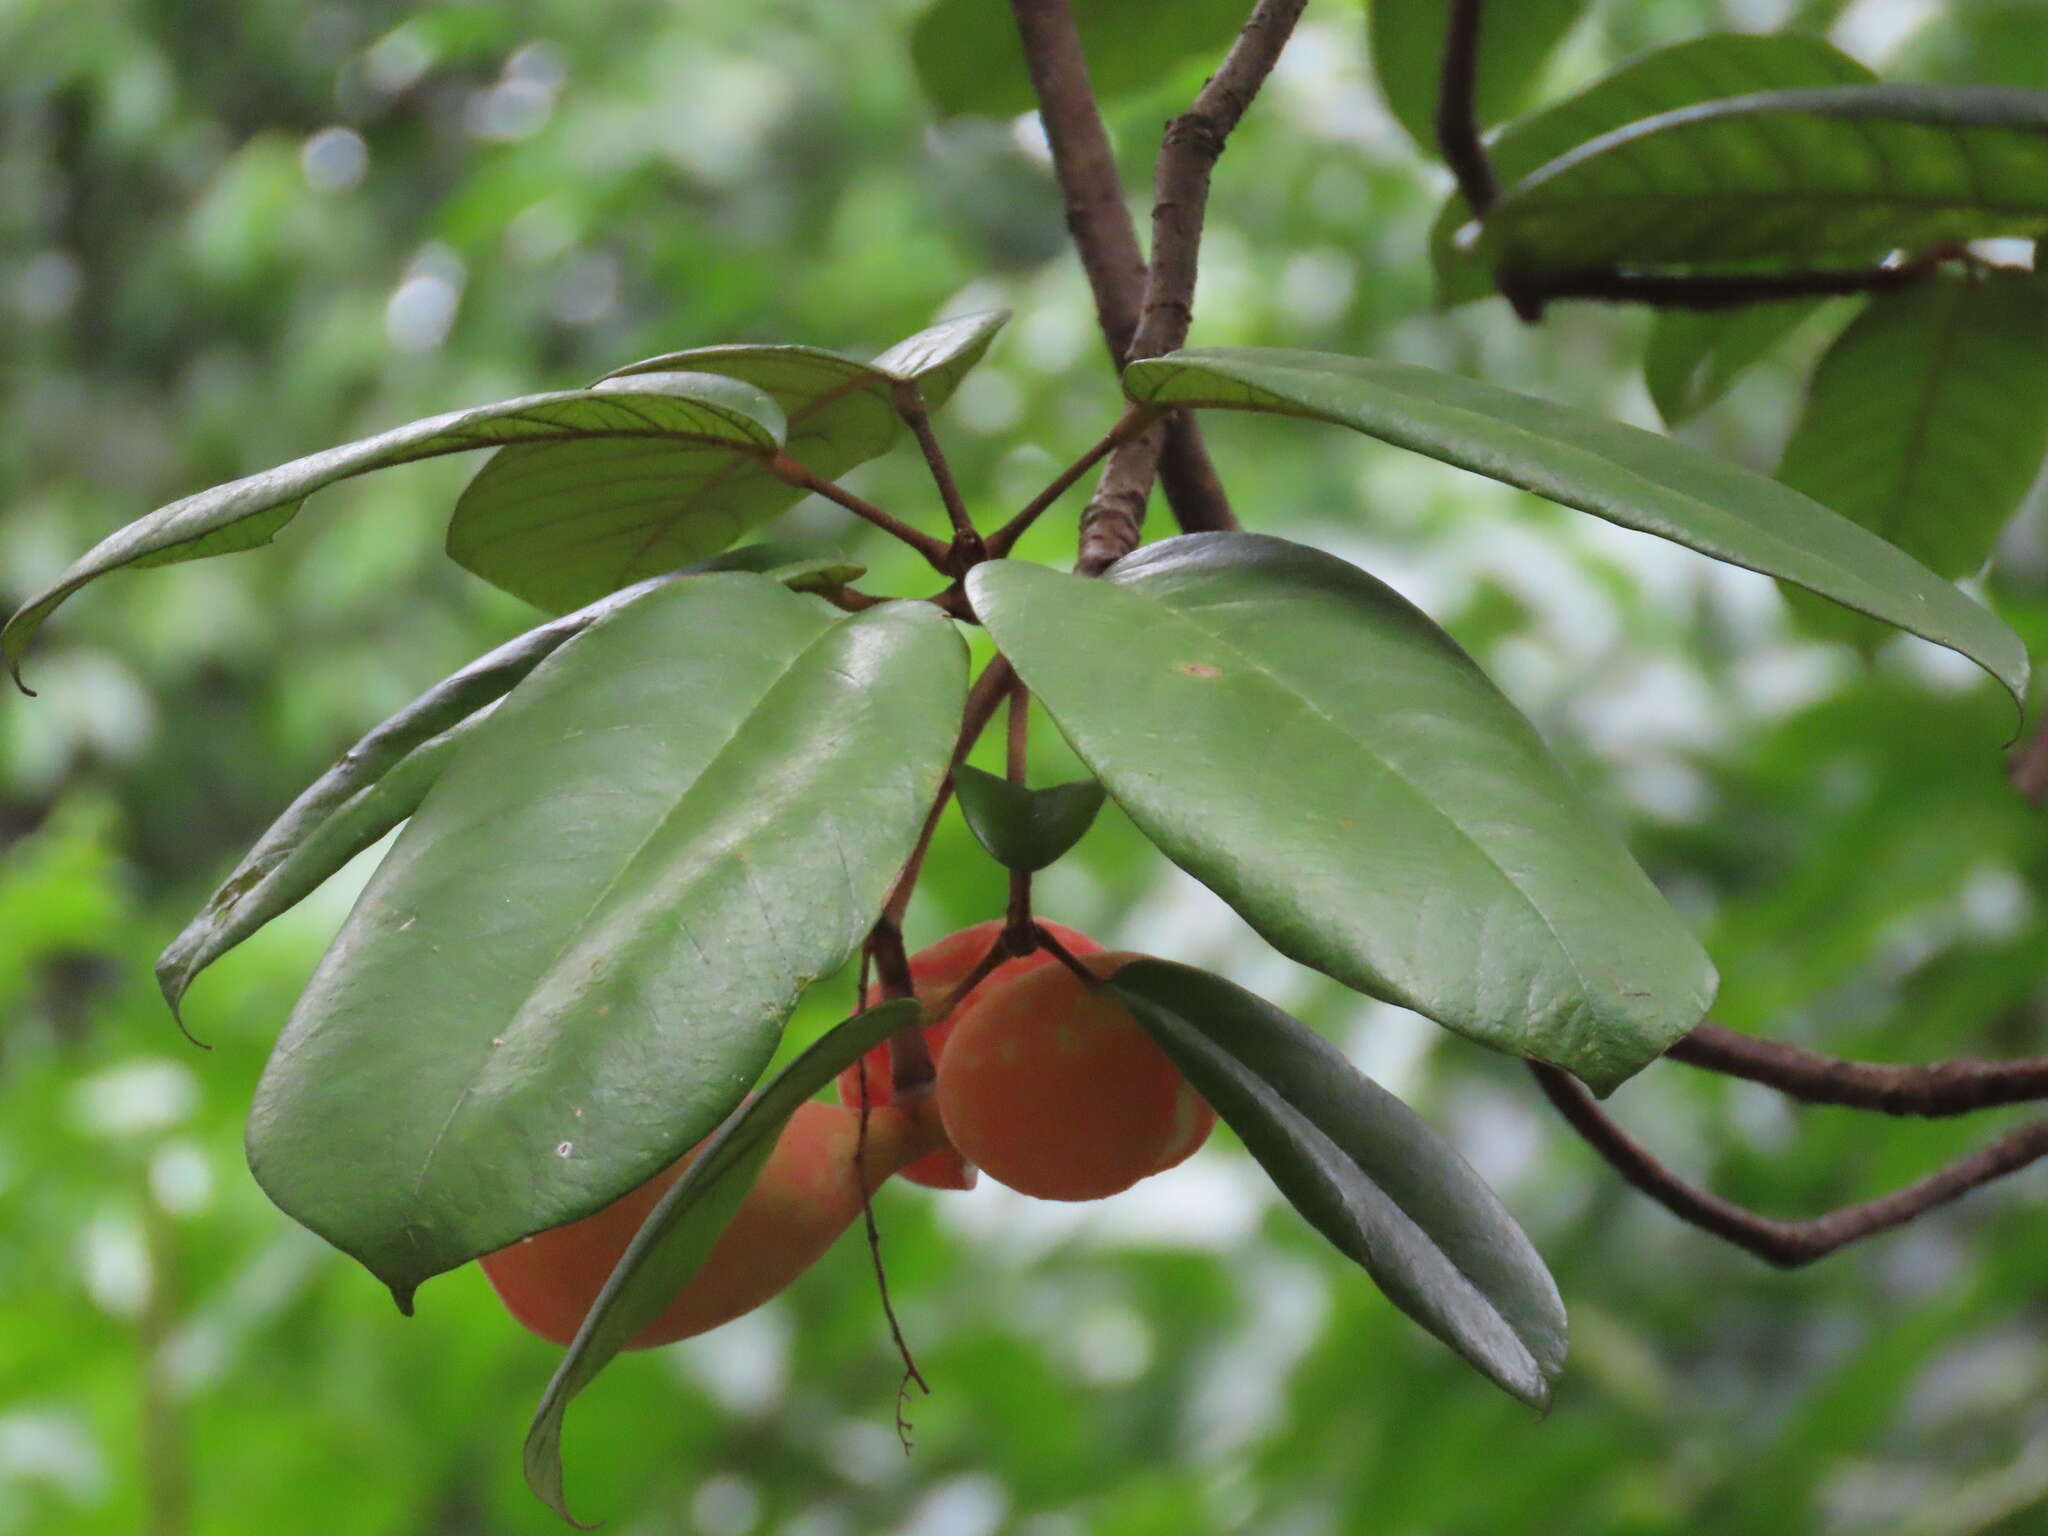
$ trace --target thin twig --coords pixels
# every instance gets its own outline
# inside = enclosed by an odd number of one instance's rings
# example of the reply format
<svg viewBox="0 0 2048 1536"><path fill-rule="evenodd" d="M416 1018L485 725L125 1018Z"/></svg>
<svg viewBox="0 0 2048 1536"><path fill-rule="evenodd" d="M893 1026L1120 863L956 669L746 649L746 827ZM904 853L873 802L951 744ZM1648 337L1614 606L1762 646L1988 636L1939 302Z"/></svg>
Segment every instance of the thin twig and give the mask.
<svg viewBox="0 0 2048 1536"><path fill-rule="evenodd" d="M953 792L952 770L962 763L1001 703L1015 674L1007 660L999 656L985 668L970 690L963 711L963 723L953 751L947 775L938 790L917 841L885 903L882 917L900 927L933 835Z"/></svg>
<svg viewBox="0 0 2048 1536"><path fill-rule="evenodd" d="M1476 88L1483 4L1481 0L1451 0L1446 26L1445 43L1434 122L1437 145L1474 217L1484 219L1498 197L1498 183L1485 150L1477 110Z"/></svg>
<svg viewBox="0 0 2048 1536"><path fill-rule="evenodd" d="M1925 1178L1879 1199L1838 1208L1809 1220L1789 1222L1772 1219L1699 1188L1674 1173L1605 1114L1578 1081L1557 1068L1534 1062L1529 1066L1546 1096L1572 1128L1632 1185L1682 1219L1785 1269L1813 1262L1850 1243L1905 1224L1979 1186L2017 1170L2048 1153L2048 1119L2032 1122Z"/></svg>
<svg viewBox="0 0 2048 1536"><path fill-rule="evenodd" d="M936 569L948 575L949 544L917 529L833 482L823 479L786 453L778 452L768 463L769 470L784 482L822 496L885 531L916 550Z"/></svg>
<svg viewBox="0 0 2048 1536"><path fill-rule="evenodd" d="M1010 0L1062 193L1068 227L1095 300L1099 327L1114 366L1122 369L1138 326L1147 272L1092 86L1068 0ZM1195 423L1186 412L1176 412L1160 474L1178 524L1187 532L1235 529L1238 525Z"/></svg>
<svg viewBox="0 0 2048 1536"><path fill-rule="evenodd" d="M1078 958L1043 924L1034 923L1033 927L1039 945L1047 949L1064 966L1091 989L1100 985L1103 979L1093 972Z"/></svg>
<svg viewBox="0 0 2048 1536"><path fill-rule="evenodd" d="M916 1363L903 1332L890 1295L880 1233L866 1171L866 1157L872 1104L867 1072L864 1066L858 1071L859 1119L854 1157L857 1184L862 1193L863 1222L879 1299L887 1325L904 1367L895 1405L896 1430L906 1455L912 1450L911 1426L904 1411L910 1386L913 1382L929 1397L931 1390ZM868 961L864 954L860 972L855 1012L859 1012L866 998Z"/></svg>
<svg viewBox="0 0 2048 1536"><path fill-rule="evenodd" d="M950 554L960 571L984 558L983 542L968 512L946 458L932 428L920 387L914 380L898 380L892 387L892 400L919 445L955 532Z"/></svg>
<svg viewBox="0 0 2048 1536"><path fill-rule="evenodd" d="M1199 92L1191 108L1167 125L1155 169L1152 254L1138 325L1127 352L1128 361L1154 357L1176 350L1185 342L1191 320L1202 232L1212 173L1231 134L1275 65L1307 0L1259 0L1219 68ZM1082 519L1082 547L1076 570L1096 575L1137 545L1147 496L1165 445L1164 432L1148 432L1114 451Z"/></svg>
<svg viewBox="0 0 2048 1536"><path fill-rule="evenodd" d="M1019 678L1009 691L1008 729L1006 745L1006 776L1009 782L1021 788L1027 784L1028 751L1029 691ZM1013 869L1009 872L1006 933L1021 935L1032 927L1032 876L1029 870Z"/></svg>
<svg viewBox="0 0 2048 1536"><path fill-rule="evenodd" d="M1064 470L1013 517L987 538L986 547L990 558L1001 558L1007 555L1021 537L1049 507L1091 468L1116 448L1146 428L1156 417L1150 408L1133 404L1104 437Z"/></svg>
<svg viewBox="0 0 2048 1536"><path fill-rule="evenodd" d="M1764 1084L1802 1102L1873 1110L1897 1116L1948 1117L2005 1105L2048 1099L2048 1056L2002 1061L1962 1058L1922 1065L1879 1064L1833 1058L1792 1044L1740 1033L1706 1022L1669 1048L1668 1057L1696 1067Z"/></svg>

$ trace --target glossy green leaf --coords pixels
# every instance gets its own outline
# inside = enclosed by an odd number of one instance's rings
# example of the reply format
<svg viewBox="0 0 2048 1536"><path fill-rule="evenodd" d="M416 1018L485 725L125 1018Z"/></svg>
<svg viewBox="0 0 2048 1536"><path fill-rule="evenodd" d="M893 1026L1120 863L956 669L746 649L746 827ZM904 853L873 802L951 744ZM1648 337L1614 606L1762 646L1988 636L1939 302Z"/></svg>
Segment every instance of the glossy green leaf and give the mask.
<svg viewBox="0 0 2048 1536"><path fill-rule="evenodd" d="M1780 480L1874 532L1946 577L1976 572L2036 478L2048 449L2048 285L2031 274L1996 272L1959 280L1935 280L1874 300L1827 353L1814 374L1808 401L1777 470Z"/></svg>
<svg viewBox="0 0 2048 1536"><path fill-rule="evenodd" d="M965 821L990 856L1012 871L1031 872L1051 865L1072 848L1087 831L1104 803L1105 791L1093 778L1035 790L964 764L954 770L955 789Z"/></svg>
<svg viewBox="0 0 2048 1536"><path fill-rule="evenodd" d="M1542 1410L1565 1362L1567 1332L1564 1306L1543 1259L1494 1193L1448 1143L1401 1101L1360 1073L1333 1046L1293 1017L1228 981L1183 965L1148 959L1125 965L1110 985L1208 1103L1231 1126L1291 1204L1339 1250L1362 1266L1396 1305L1514 1397Z"/></svg>
<svg viewBox="0 0 2048 1536"><path fill-rule="evenodd" d="M513 639L451 675L365 735L307 789L271 825L157 960L156 978L175 1016L196 974L297 903L412 812L469 724L569 639L667 580L657 577ZM774 564L788 565L787 547L773 554Z"/></svg>
<svg viewBox="0 0 2048 1536"><path fill-rule="evenodd" d="M388 854L306 989L263 1075L249 1124L250 1165L279 1206L373 1270L405 1304L420 1281L533 1232L584 1216L665 1166L717 1125L766 1064L795 998L854 952L912 844L947 766L964 696L965 648L950 622L927 603L890 603L847 617L752 574L731 573L666 584L610 614L539 665L456 754Z"/></svg>
<svg viewBox="0 0 2048 1536"><path fill-rule="evenodd" d="M755 456L771 454L782 442L783 420L774 402L747 385L713 375L667 371L602 382L589 389L530 396L431 417L186 497L130 524L95 547L12 616L0 634L0 649L19 682L21 657L38 625L72 593L110 571L166 564L249 549L269 542L313 492L346 478L426 458L513 443L609 439L618 447L658 443L676 452Z"/></svg>
<svg viewBox="0 0 2048 1536"><path fill-rule="evenodd" d="M685 444L597 441L510 448L488 460L460 497L447 535L450 558L484 579L542 608L557 611L576 607L628 583L704 560L795 503L805 493L774 475L761 454ZM804 346L717 346L651 357L614 372L612 380L683 369L740 380L770 396L787 420L786 452L828 481L889 449L903 430L890 390L900 379L917 381L931 409L941 405L1008 316L996 310L940 322L866 363L824 349Z"/></svg>
<svg viewBox="0 0 2048 1536"><path fill-rule="evenodd" d="M1481 248L1495 264L1528 272L1619 267L1711 268L1756 263L1857 265L1892 251L1997 236L2034 236L2048 231L2048 93L1888 84L1777 91L1701 103L1647 118L1583 143L1507 189L1485 223Z"/></svg>
<svg viewBox="0 0 2048 1536"><path fill-rule="evenodd" d="M524 1444L524 1468L530 1488L551 1508L573 1524L564 1489L560 1439L569 1403L616 1357L628 1339L653 1318L690 1282L735 1214L793 1113L868 1051L918 1016L916 1000L899 998L844 1021L795 1058L777 1077L731 1116L649 1214L603 1288L545 1390Z"/></svg>
<svg viewBox="0 0 2048 1536"><path fill-rule="evenodd" d="M2025 646L1998 618L1902 552L1797 491L1683 443L1535 397L1413 365L1273 349L1191 349L1126 369L1126 390L1139 402L1270 411L1336 423L1719 558L1781 579L1969 656L2023 701L2028 670Z"/></svg>
<svg viewBox="0 0 2048 1536"><path fill-rule="evenodd" d="M1449 10L1448 0L1367 0L1366 9L1370 56L1375 80L1391 112L1426 154L1438 154L1434 122ZM1486 7L1481 30L1475 94L1480 124L1492 124L1520 109L1535 93L1546 61L1586 8L1585 0L1520 0Z"/></svg>
<svg viewBox="0 0 2048 1536"><path fill-rule="evenodd" d="M1647 117L1700 102L1763 91L1867 82L1874 78L1866 67L1818 37L1795 34L1712 34L1659 48L1628 61L1584 89L1504 125L1489 141L1489 158L1502 185L1510 186L1584 142ZM1453 189L1432 226L1429 243L1439 302L1447 307L1495 293L1488 263L1477 253L1461 248L1456 237L1472 215L1462 195Z"/></svg>
<svg viewBox="0 0 2048 1536"><path fill-rule="evenodd" d="M1164 854L1218 893L1280 951L1357 989L1405 1005L1487 1045L1563 1065L1605 1093L1699 1022L1715 981L1709 960L1521 716L1444 633L1385 585L1330 555L1267 536L1231 533L1176 537L1137 552L1094 581L1015 561L990 562L970 573L969 596L993 637L1110 795Z"/></svg>
<svg viewBox="0 0 2048 1536"><path fill-rule="evenodd" d="M1078 0L1072 7L1094 91L1104 101L1155 90L1184 64L1199 58L1211 64L1220 60L1250 12L1246 0ZM935 0L911 29L910 52L920 87L939 116L971 114L1010 118L1036 109L1037 102L1009 9L979 0Z"/></svg>
<svg viewBox="0 0 2048 1536"><path fill-rule="evenodd" d="M1831 302L1823 298L1809 298L1720 310L1665 310L1656 315L1645 351L1643 369L1645 384L1665 423L1675 427L1717 402L1746 370L1769 355Z"/></svg>

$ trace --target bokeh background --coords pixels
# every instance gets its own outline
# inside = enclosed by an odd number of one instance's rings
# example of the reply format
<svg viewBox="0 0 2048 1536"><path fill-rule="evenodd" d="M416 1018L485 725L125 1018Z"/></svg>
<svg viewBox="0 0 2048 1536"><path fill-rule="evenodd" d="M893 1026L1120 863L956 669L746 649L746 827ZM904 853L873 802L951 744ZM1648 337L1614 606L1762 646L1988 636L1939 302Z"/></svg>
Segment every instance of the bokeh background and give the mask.
<svg viewBox="0 0 2048 1536"><path fill-rule="evenodd" d="M1776 1274L1632 1196L1551 1119L1519 1067L1281 961L1111 813L1042 885L1042 910L1124 945L1216 968L1299 1012L1430 1116L1498 1187L1551 1261L1573 1314L1573 1364L1546 1422L1500 1395L1397 1314L1276 1200L1226 1134L1186 1167L1094 1208L891 1188L878 1203L897 1306L936 1395L913 1401L914 1455L891 1428L898 1371L857 1240L769 1308L707 1338L618 1362L570 1415L570 1495L622 1536L1557 1532L2027 1532L2048 1529L2048 1184L2038 1170L1800 1274ZM943 314L1001 303L1017 317L940 422L976 510L1000 516L1101 431L1116 401L1033 121L932 115L903 42L916 0L407 5L259 0L6 0L0 18L0 593L12 605L104 532L183 492L435 410L580 382L632 356L715 341L786 339L874 351ZM446 512L470 462L442 460L325 492L270 550L109 581L64 611L30 662L41 698L0 700L0 1533L436 1536L561 1530L520 1484L517 1445L556 1352L514 1328L473 1269L431 1283L406 1322L378 1285L266 1204L243 1165L239 1125L272 1037L368 869L367 858L200 980L187 1013L210 1053L183 1044L150 980L152 956L294 791L375 720L534 616L440 558ZM1355 437L1296 424L1225 419L1210 436L1247 526L1323 543L1395 583L1464 641L1604 800L1722 967L1722 1022L1889 1060L2048 1050L2048 827L2003 782L2009 708L1952 656L1904 639L1864 655L1802 634L1769 582ZM1217 175L1194 340L1369 352L1452 367L1654 425L1638 374L1645 318L1573 305L1524 330L1499 301L1433 313L1423 236L1445 185L1376 98L1356 9L1317 4ZM2008 1116L1932 1125L1789 1107L1769 1093L1660 1065L1616 1096L1616 1111L1687 1172L1778 1215L1878 1194L1991 1135ZM1640 48L1722 26L1814 25L1894 75L2048 85L2048 51L1995 45L1999 27L2048 20L2039 4L1633 0L1598 5L1550 66L1561 89ZM1768 469L1832 317L1824 315L1687 435ZM949 820L913 919L918 941L998 911L1001 877ZM2048 525L2038 495L2000 547L1987 596L2048 654ZM1158 126L1200 79L1179 67L1111 114L1131 186L1145 186ZM862 492L934 527L931 489L902 451L857 476ZM816 502L786 520L872 557L881 589L916 574ZM798 1037L844 1012L845 978L805 1004ZM1065 560L1073 523L1063 507L1025 552ZM1042 729L1039 771L1071 767Z"/></svg>

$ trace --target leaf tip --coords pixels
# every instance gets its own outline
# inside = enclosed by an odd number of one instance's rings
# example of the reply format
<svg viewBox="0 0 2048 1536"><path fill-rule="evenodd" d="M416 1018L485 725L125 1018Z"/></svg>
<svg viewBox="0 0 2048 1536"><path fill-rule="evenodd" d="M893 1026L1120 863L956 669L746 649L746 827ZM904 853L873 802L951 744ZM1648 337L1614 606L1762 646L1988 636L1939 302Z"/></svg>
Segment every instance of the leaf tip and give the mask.
<svg viewBox="0 0 2048 1536"><path fill-rule="evenodd" d="M415 1304L416 1286L410 1283L387 1282L394 1304L401 1315L409 1319L415 1315Z"/></svg>

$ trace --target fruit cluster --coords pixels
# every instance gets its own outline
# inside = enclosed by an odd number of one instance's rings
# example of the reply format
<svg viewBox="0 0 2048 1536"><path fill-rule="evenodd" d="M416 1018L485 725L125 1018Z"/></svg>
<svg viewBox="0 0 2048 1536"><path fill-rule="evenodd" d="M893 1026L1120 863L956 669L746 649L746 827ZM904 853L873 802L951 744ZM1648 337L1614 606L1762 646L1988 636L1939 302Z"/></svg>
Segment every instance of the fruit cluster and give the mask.
<svg viewBox="0 0 2048 1536"><path fill-rule="evenodd" d="M1071 1201L1108 1197L1185 1160L1206 1140L1216 1118L1133 1016L1107 991L1089 985L1047 948L997 964L946 1014L924 1025L924 1040L936 1067L936 1088L913 1102L896 1103L888 1047L878 1047L839 1077L839 1105L807 1102L786 1125L758 1178L695 1277L626 1347L654 1347L719 1326L778 1294L828 1249L882 1182L895 1173L935 1189L970 1189L980 1170L1012 1189L1040 1198ZM590 1217L531 1236L479 1261L494 1288L518 1322L552 1343L569 1343L612 1269L651 1209L697 1155L694 1149L677 1163ZM998 941L1003 924L991 921L952 934L909 959L913 989L929 1015L942 1008ZM1052 937L1094 977L1106 979L1135 955L1108 952L1078 931L1047 923ZM866 1149L855 1159L863 1106L868 1116Z"/></svg>

